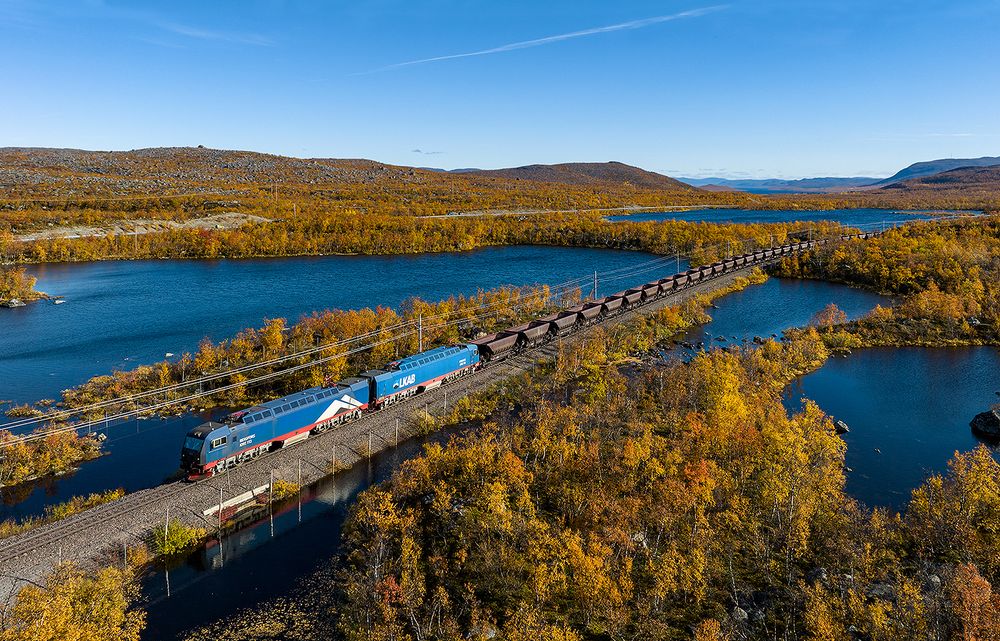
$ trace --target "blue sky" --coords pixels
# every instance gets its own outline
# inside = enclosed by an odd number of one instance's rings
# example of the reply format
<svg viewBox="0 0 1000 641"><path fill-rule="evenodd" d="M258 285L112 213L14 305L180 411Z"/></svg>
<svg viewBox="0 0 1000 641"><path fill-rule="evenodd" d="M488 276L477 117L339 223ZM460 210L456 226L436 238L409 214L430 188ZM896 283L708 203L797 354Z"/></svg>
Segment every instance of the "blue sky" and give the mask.
<svg viewBox="0 0 1000 641"><path fill-rule="evenodd" d="M0 55L4 92L0 105L0 146L41 146L110 149L187 145L247 149L306 157L364 157L400 164L443 167L499 167L541 162L618 160L674 175L748 177L890 174L915 160L1000 154L1000 3L996 0L755 0L715 1L451 0L244 0L238 1L0 0Z"/></svg>

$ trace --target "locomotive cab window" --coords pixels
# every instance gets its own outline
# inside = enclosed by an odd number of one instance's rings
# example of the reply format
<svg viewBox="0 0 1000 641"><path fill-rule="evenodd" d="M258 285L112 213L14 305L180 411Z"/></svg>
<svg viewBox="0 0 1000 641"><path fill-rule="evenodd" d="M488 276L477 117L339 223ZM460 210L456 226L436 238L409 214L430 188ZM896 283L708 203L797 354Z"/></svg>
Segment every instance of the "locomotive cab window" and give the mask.
<svg viewBox="0 0 1000 641"><path fill-rule="evenodd" d="M214 449L226 444L228 438L224 436L219 438L211 440L211 448Z"/></svg>

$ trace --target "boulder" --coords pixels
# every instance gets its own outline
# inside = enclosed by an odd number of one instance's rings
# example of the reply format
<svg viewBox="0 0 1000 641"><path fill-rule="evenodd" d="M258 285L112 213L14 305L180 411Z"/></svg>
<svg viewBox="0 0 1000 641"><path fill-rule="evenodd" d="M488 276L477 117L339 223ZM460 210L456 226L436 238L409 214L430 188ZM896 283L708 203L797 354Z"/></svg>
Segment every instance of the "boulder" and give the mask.
<svg viewBox="0 0 1000 641"><path fill-rule="evenodd" d="M984 435L994 437L1000 437L1000 409L993 409L993 410L981 413L974 417L970 424L973 430Z"/></svg>
<svg viewBox="0 0 1000 641"><path fill-rule="evenodd" d="M891 601L895 599L895 590L893 586L887 583L875 583L868 588L866 594L869 598L888 601Z"/></svg>
<svg viewBox="0 0 1000 641"><path fill-rule="evenodd" d="M813 569L806 574L806 579L808 583L813 584L818 583L816 582L826 583L828 579L828 574L826 569L822 567L818 567Z"/></svg>

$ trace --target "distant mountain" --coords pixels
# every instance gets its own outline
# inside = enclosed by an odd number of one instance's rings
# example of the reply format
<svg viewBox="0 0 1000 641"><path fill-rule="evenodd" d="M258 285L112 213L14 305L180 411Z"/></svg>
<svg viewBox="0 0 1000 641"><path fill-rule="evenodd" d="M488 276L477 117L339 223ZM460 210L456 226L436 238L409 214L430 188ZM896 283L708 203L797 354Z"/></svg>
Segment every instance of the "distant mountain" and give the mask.
<svg viewBox="0 0 1000 641"><path fill-rule="evenodd" d="M895 182L881 188L887 190L916 190L927 191L934 190L943 191L953 189L962 189L966 191L1000 191L1000 157L995 165L982 167L962 167L938 173L928 176L923 176Z"/></svg>
<svg viewBox="0 0 1000 641"><path fill-rule="evenodd" d="M843 191L869 186L879 181L876 177L829 177L809 178L793 180L777 179L728 179L716 177L709 178L678 178L682 182L712 191L731 190L762 194L773 193L825 193Z"/></svg>
<svg viewBox="0 0 1000 641"><path fill-rule="evenodd" d="M1000 165L1000 157L983 157L972 159L942 159L915 163L907 167L891 177L879 181L875 184L880 186L893 184L901 181L929 176L956 169L970 167L982 167Z"/></svg>
<svg viewBox="0 0 1000 641"><path fill-rule="evenodd" d="M399 188L419 184L466 192L479 187L509 189L519 181L562 184L580 189L690 191L695 188L668 177L617 162L540 165L495 170L465 169L446 170L392 165L366 159L298 158L249 151L212 149L199 147L151 148L126 151L93 151L74 149L0 147L0 194L9 197L62 197L248 193L263 186L294 185L328 189L344 185L380 185L389 188ZM537 190L540 186L524 184L525 191Z"/></svg>
<svg viewBox="0 0 1000 641"><path fill-rule="evenodd" d="M642 189L677 191L682 190L695 190L693 186L663 175L618 162L604 163L568 163L548 165L539 164L513 168L490 170L455 170L467 176L492 177L508 180L517 180L585 186L614 185L629 186Z"/></svg>

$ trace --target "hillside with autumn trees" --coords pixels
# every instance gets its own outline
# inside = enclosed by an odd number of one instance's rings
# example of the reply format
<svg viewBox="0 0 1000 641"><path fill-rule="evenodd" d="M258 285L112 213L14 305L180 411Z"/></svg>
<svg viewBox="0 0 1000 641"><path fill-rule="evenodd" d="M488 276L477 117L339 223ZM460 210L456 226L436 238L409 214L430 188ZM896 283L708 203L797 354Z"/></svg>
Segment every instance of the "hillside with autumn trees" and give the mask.
<svg viewBox="0 0 1000 641"><path fill-rule="evenodd" d="M559 182L560 165L514 177L503 173L454 173L388 165L366 160L299 159L251 152L188 148L147 149L124 152L8 148L0 150L0 257L8 263L107 259L244 257L339 253L398 253L452 251L490 245L522 243L567 244L673 251L693 246L683 238L669 244L658 242L654 236L676 238L679 230L704 237L703 245L716 241L704 224L685 229L662 224L656 234L630 224L603 222L600 209L721 206L772 209L827 209L860 207L1000 210L1000 192L981 191L963 192L880 190L847 194L766 196L702 191L622 165ZM247 224L214 224L222 214ZM184 222L186 227L157 226L157 221ZM464 212L480 212L480 216L452 216Z"/></svg>
<svg viewBox="0 0 1000 641"><path fill-rule="evenodd" d="M780 264L777 273L838 280L894 294L895 303L853 323L833 307L823 311L812 326L789 332L784 340L701 352L689 361L643 357L684 327L706 320L709 299L701 299L595 333L518 378L455 405L450 421L476 420L476 427L402 465L390 480L362 493L350 512L338 567L321 571L303 586L302 601L293 595L244 620L239 617L193 633L191 638L265 638L590 640L677 639L928 640L993 639L1000 633L1000 597L993 590L1000 578L1000 466L985 446L954 455L946 472L928 476L901 512L861 505L844 491L844 442L823 410L810 402L791 414L782 403L782 390L794 378L818 367L836 350L886 344L1000 344L996 299L1000 253L1000 230L996 218L914 224L870 240L838 242ZM206 345L200 354L207 359L217 348Z"/></svg>
<svg viewBox="0 0 1000 641"><path fill-rule="evenodd" d="M629 334L613 331L560 358L546 377L531 381L532 399L506 418L404 466L389 483L363 494L352 514L345 573L347 608L338 623L347 638L662 639L991 639L1000 633L1000 598L992 591L1000 577L1000 545L993 534L1000 525L1000 467L985 446L954 456L946 473L932 475L916 489L902 514L861 506L844 493L844 444L821 409L809 403L790 416L779 398L785 383L822 362L845 334L854 348L877 344L1000 344L995 292L1000 261L1000 226L994 220L908 227L872 241L839 243L787 262L781 269L860 284L897 294L899 303L852 324L828 309L814 327L793 332L786 342L703 353L687 364L637 370L628 366Z"/></svg>
<svg viewBox="0 0 1000 641"><path fill-rule="evenodd" d="M1000 597L993 590L1000 578L1000 467L986 446L955 454L945 472L928 475L901 512L861 505L845 492L844 444L829 416L812 402L789 414L781 392L794 377L813 370L843 346L931 344L1000 344L993 290L1000 261L1000 226L985 220L926 224L900 229L873 241L837 243L780 265L779 271L846 281L894 294L895 303L853 323L832 306L781 341L716 349L683 362L640 357L688 323L704 320L704 300L693 309L670 308L627 326L610 327L514 381L478 395L462 409L487 409L485 423L401 466L392 479L361 494L350 515L339 567L320 571L295 594L246 619L236 617L192 634L191 639L215 638L223 629L233 639L268 638L585 640L680 639L727 641L757 639L848 640L990 640L1000 635Z"/></svg>

